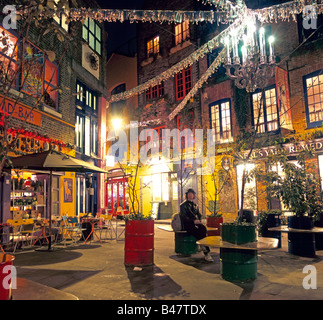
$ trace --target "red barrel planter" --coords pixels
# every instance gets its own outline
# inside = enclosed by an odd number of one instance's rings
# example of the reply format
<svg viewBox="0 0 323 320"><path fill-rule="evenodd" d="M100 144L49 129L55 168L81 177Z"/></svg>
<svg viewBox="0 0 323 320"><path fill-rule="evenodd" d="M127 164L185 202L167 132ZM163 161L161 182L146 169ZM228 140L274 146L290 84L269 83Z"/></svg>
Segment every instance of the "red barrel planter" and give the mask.
<svg viewBox="0 0 323 320"><path fill-rule="evenodd" d="M11 280L12 271L13 261L15 258L14 256L7 254L6 254L4 259L4 254L0 254L0 300L10 300L11 298L11 284L12 278ZM10 284L9 288L5 287L4 284ZM5 267L9 266L9 268Z"/></svg>
<svg viewBox="0 0 323 320"><path fill-rule="evenodd" d="M219 230L216 230L208 231L208 236L220 236L220 231L221 225L223 222L223 217L207 217L207 227L217 228Z"/></svg>
<svg viewBox="0 0 323 320"><path fill-rule="evenodd" d="M125 251L124 264L127 266L148 266L154 264L154 220L127 220L125 226Z"/></svg>

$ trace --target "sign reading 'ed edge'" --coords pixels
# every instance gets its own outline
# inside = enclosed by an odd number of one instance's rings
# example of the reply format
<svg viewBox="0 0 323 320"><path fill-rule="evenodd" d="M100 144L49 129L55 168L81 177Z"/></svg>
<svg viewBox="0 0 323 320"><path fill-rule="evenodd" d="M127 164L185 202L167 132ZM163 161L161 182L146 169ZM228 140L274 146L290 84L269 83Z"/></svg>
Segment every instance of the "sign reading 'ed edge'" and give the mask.
<svg viewBox="0 0 323 320"><path fill-rule="evenodd" d="M35 110L31 110L31 108L22 105L18 103L15 106L15 101L13 101L9 99L5 99L3 103L3 99L0 95L0 113L8 115L11 115L15 118L25 121L25 120L29 123L39 126L41 126L41 114Z"/></svg>

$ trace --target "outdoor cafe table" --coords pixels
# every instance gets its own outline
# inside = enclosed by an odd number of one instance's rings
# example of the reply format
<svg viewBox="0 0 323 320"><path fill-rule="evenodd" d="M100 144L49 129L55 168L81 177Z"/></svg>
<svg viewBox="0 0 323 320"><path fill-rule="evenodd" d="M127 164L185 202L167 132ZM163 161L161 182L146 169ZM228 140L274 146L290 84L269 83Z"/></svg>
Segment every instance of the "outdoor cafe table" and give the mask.
<svg viewBox="0 0 323 320"><path fill-rule="evenodd" d="M232 281L243 282L257 279L257 267L258 251L277 249L278 245L278 239L260 237L254 242L239 244L230 243L222 240L221 236L210 236L197 241L197 244L221 249L220 250L221 272L222 278L228 281Z"/></svg>
<svg viewBox="0 0 323 320"><path fill-rule="evenodd" d="M96 236L100 243L102 243L101 239L99 237L95 231L95 226L100 220L99 218L91 217L83 217L82 219L82 223L90 223L91 225L91 230L84 242L85 244L87 241L91 236L93 233Z"/></svg>
<svg viewBox="0 0 323 320"><path fill-rule="evenodd" d="M224 248L232 249L253 250L269 250L276 249L278 245L278 239L272 238L259 237L257 241L253 242L250 242L242 244L234 244L229 242L223 241L222 240L221 236L210 236L197 241L197 244L221 249Z"/></svg>

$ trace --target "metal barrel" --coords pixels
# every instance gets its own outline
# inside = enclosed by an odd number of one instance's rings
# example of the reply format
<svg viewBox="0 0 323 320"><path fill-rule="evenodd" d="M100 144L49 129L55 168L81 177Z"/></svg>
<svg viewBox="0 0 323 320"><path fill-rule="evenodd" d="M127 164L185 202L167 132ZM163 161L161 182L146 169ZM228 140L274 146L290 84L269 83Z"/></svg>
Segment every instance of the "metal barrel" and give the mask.
<svg viewBox="0 0 323 320"><path fill-rule="evenodd" d="M131 220L126 222L125 231L125 249L124 264L128 266L148 266L154 264L154 220Z"/></svg>
<svg viewBox="0 0 323 320"><path fill-rule="evenodd" d="M193 236L189 235L185 232L175 232L175 252L179 254L188 255L196 253L198 249L198 245L196 243L197 239Z"/></svg>

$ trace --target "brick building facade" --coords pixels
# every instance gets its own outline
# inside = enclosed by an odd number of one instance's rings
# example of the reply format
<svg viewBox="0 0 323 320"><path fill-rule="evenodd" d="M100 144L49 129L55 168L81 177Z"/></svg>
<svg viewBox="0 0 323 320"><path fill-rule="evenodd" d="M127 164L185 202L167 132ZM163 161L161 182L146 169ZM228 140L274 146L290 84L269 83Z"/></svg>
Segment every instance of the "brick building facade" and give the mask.
<svg viewBox="0 0 323 320"><path fill-rule="evenodd" d="M8 108L7 103L14 103L18 100L18 110L10 120L9 127L19 135L19 143L9 155L14 156L41 151L49 148L66 153L97 165L101 166L100 160L102 151L101 136L106 134L106 115L105 62L106 58L105 47L105 34L103 26L87 19L85 26L78 22L71 21L68 25L61 16L45 22L45 29L32 23L26 28L21 27L24 21L18 21L18 28L14 30L7 30L0 26L2 36L6 35L18 42L17 51L17 69L20 61L33 64L30 73L18 72L15 84L5 98L6 103L3 107ZM95 175L88 177L67 172L63 177L57 177L57 196L53 213L73 215L83 212L99 211L101 202L99 189L100 179ZM71 191L73 196L72 201L64 199L64 187L65 179L72 179ZM19 116L18 111L28 112L31 108L36 121L24 121ZM34 72L37 67L40 71L37 85L43 89L35 95L35 76ZM77 114L90 121L88 127L84 120L81 124L77 122ZM7 61L6 52L2 49L1 53L2 61ZM94 8L99 7L94 3L87 4ZM78 6L85 6L82 2L78 0ZM4 87L1 87L1 97L4 93ZM89 186L94 189L94 194L90 191ZM10 217L2 216L3 221ZM85 138L90 135L90 142ZM82 89L77 84L83 84ZM88 148L84 143L90 143ZM34 59L38 55L39 59ZM35 105L38 98L39 102Z"/></svg>

